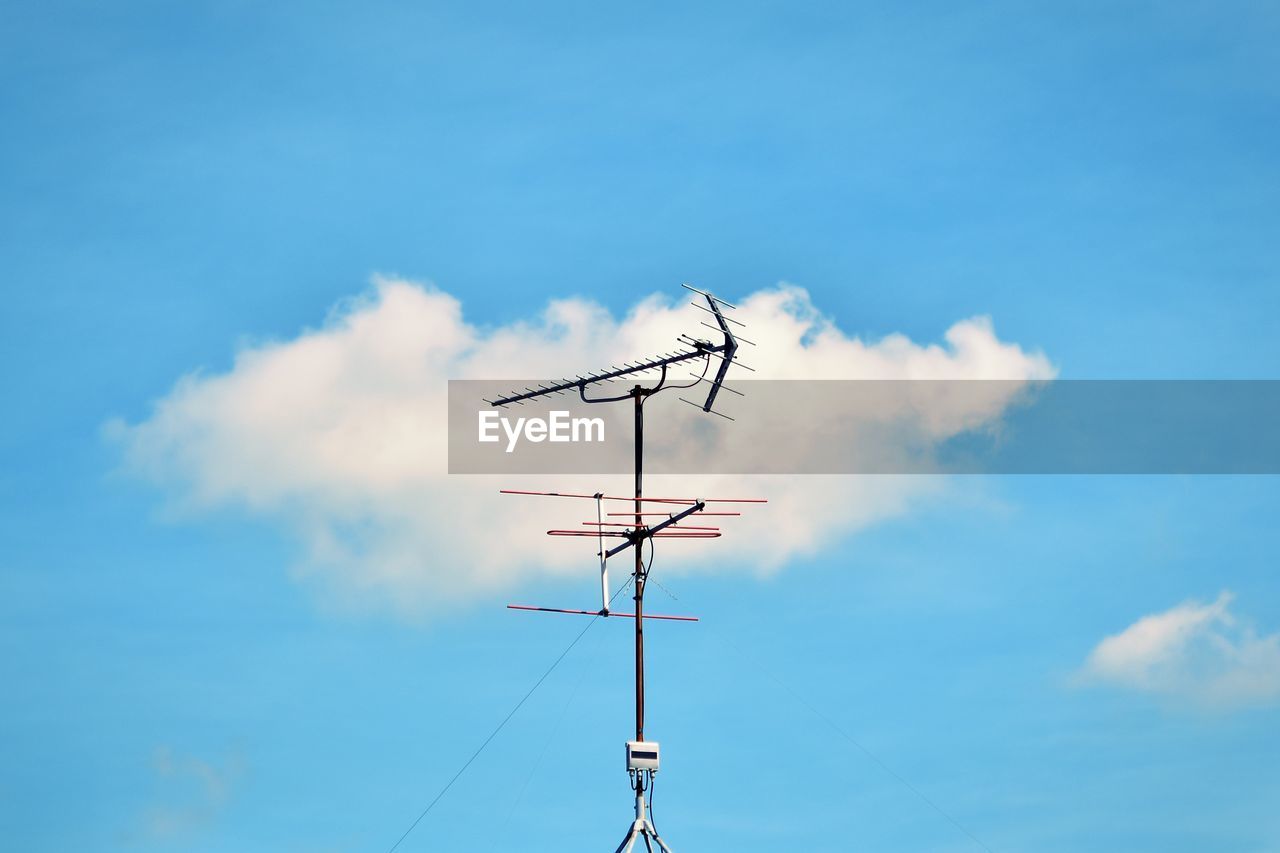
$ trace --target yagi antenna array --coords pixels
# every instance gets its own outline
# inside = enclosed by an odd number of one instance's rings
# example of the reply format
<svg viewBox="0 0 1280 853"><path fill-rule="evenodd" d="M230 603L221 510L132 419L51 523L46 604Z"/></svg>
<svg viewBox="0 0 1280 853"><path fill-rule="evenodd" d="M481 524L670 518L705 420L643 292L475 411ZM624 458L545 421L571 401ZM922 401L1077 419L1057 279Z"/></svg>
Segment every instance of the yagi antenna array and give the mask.
<svg viewBox="0 0 1280 853"><path fill-rule="evenodd" d="M494 400L485 400L489 405L499 408L539 398L575 391L585 403L613 402L629 398L631 394L599 398L588 398L587 389L593 385L656 371L661 372L658 384L647 393L655 393L665 385L668 369L675 365L702 359L708 362L714 357L720 360L704 402L700 406L705 412L711 412L717 395L736 356L740 340L731 329L731 325L746 327L742 322L725 317L721 307L733 310L736 306L685 283L682 286L704 298L706 307L695 302L691 304L711 314L718 325L703 324L720 333L724 339L719 343L683 335L676 339L685 348L635 363L628 363L547 385L524 389Z"/></svg>
<svg viewBox="0 0 1280 853"><path fill-rule="evenodd" d="M750 343L736 336L731 327L743 327L742 322L726 317L722 309L734 310L733 304L686 284L682 286L703 298L706 304L692 303L713 317L716 325L702 324L723 336L719 343L683 334L677 339L684 348L636 363L628 363L547 385L527 387L486 403L495 407L517 406L539 398L574 392L586 403L605 403L632 399L634 408L635 475L633 496L515 490L503 490L503 494L594 500L597 518L579 525L548 530L550 536L596 539L600 573L601 607L598 611L508 604L514 610L600 616L619 616L634 619L635 649L636 738L626 743L626 764L635 798L635 817L616 853L630 853L639 841L651 852L651 842L667 853L672 853L653 827L651 807L645 801L659 767L659 743L644 739L644 624L646 620L697 622L697 617L644 614L644 593L653 559L653 544L656 539L719 539L722 529L713 525L689 524L705 516L736 517L749 505L765 503L761 498L643 497L643 401L667 387L688 388L709 384L706 399L700 404L684 399L706 412L729 418L712 408L721 389L741 395L723 384L731 366L750 369L735 360L739 343ZM608 560L628 550L633 550L633 569L629 583L633 585L634 613L610 611L611 598L607 570ZM587 394L591 386L628 377L638 378L657 372L659 377L654 385L635 384L626 394L598 397ZM667 386L668 372L673 366L703 360L703 374L693 373L695 382ZM604 512L605 503L629 501L631 512ZM705 377L714 359L719 360L713 379ZM649 544L649 564L643 560L644 544ZM709 505L729 505L721 511L708 511ZM607 518L629 517L629 522L606 521Z"/></svg>

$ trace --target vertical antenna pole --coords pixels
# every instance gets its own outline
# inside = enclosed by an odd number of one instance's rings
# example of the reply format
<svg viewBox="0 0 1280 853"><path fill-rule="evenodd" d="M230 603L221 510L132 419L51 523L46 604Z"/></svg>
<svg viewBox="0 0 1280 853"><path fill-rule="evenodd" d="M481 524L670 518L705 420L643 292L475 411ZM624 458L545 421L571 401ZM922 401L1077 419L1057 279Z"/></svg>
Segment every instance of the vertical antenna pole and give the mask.
<svg viewBox="0 0 1280 853"><path fill-rule="evenodd" d="M644 688L643 599L645 582L641 543L635 546L634 584L635 588L635 667L636 689L636 741L644 741ZM636 531L640 529L642 522L643 422L643 388L638 385L633 388L634 407L635 515L634 524Z"/></svg>
<svg viewBox="0 0 1280 853"><path fill-rule="evenodd" d="M606 550L604 543L604 535L603 514L601 504L603 496L601 493L596 493L595 498L597 506L597 530L599 531L598 542L601 577L602 607L600 612L604 615L608 615L610 601Z"/></svg>

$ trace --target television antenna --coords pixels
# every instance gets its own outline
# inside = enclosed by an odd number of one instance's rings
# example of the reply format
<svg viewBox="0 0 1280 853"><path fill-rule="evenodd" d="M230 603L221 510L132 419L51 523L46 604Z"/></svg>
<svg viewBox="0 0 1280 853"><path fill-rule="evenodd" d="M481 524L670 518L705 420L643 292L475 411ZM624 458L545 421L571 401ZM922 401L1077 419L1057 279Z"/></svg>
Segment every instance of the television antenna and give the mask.
<svg viewBox="0 0 1280 853"><path fill-rule="evenodd" d="M683 284L706 303L695 300L691 304L711 315L716 324L701 323L722 338L719 342L683 334L677 338L681 348L655 357L533 388L485 402L497 409L575 391L584 404L632 401L634 414L634 496L502 490L502 494L594 500L598 517L576 529L551 529L547 535L596 538L598 545L602 607L597 611L508 604L509 609L579 615L624 617L634 619L635 653L635 740L626 742L626 765L635 799L635 818L615 853L631 853L639 841L651 852L654 844L668 853L672 850L659 836L652 821L651 799L645 801L659 767L660 744L645 739L645 691L644 620L697 621L696 617L644 613L644 595L652 565L653 541L660 538L710 539L721 536L719 527L684 523L708 516L738 516L736 506L764 503L764 499L736 498L644 497L643 492L644 402L662 390L708 385L707 394L701 404L681 397L682 401L710 413L733 420L713 408L720 390L742 395L723 384L731 366L752 370L735 359L740 344L754 345L732 330L746 325L723 314L737 307L708 292ZM634 613L611 612L607 560L631 549L635 563L629 583L633 586ZM632 378L651 377L656 373L657 381L649 385L639 382L623 395L589 396L588 391L599 384ZM692 373L694 382L668 385L672 368L700 362L702 373ZM605 501L632 503L628 512L604 512ZM644 543L650 546L649 565L642 558ZM706 378L713 362L718 366L712 378ZM604 518L626 517L630 522L608 521ZM621 540L607 548L606 541Z"/></svg>

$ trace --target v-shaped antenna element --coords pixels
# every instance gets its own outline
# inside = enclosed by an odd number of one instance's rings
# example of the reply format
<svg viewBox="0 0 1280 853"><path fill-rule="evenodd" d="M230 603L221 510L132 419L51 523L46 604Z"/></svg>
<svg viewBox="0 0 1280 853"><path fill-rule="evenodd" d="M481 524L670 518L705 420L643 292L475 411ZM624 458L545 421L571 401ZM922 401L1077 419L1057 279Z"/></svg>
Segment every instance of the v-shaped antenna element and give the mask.
<svg viewBox="0 0 1280 853"><path fill-rule="evenodd" d="M661 389L665 383L670 366L702 359L708 361L714 356L720 361L706 397L699 408L706 412L713 412L713 405L737 353L739 341L729 325L745 326L741 322L727 318L720 309L737 307L711 294L684 283L684 287L705 299L707 305L692 304L709 312L716 321L716 328L724 339L719 343L683 335L678 339L685 349L633 363L628 363L548 385L525 389L488 402L491 406L499 408L538 398L576 390L584 402L610 402L626 399L630 394L613 397L589 398L587 392L592 385L660 370L660 378L656 387L647 390L650 394Z"/></svg>

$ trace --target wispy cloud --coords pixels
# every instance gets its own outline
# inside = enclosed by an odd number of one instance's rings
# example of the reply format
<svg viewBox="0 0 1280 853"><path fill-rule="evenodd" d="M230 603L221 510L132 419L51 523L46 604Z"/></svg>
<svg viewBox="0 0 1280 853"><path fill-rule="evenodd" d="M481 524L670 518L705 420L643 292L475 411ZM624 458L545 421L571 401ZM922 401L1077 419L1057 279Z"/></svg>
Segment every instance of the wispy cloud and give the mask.
<svg viewBox="0 0 1280 853"><path fill-rule="evenodd" d="M244 772L244 761L236 754L219 767L196 757L176 753L170 746L157 747L152 756L151 767L159 785L159 796L157 802L146 808L142 814L140 836L149 840L164 841L180 839L212 824L230 801L235 783Z"/></svg>
<svg viewBox="0 0 1280 853"><path fill-rule="evenodd" d="M593 552L536 534L564 522L564 508L498 498L492 477L447 477L447 378L557 377L580 365L621 363L690 328L692 308L657 296L643 300L620 319L588 300L555 300L537 317L491 328L466 322L460 301L442 290L402 280L378 279L372 292L337 306L322 326L289 340L247 345L226 373L186 375L140 423L112 422L106 431L122 448L127 469L161 486L188 512L234 507L274 520L298 535L307 548L300 569L346 602L371 599L415 614L509 588L532 576L585 572ZM1055 373L1045 356L999 339L987 318L962 319L946 331L943 342L920 345L897 333L871 342L847 335L819 311L802 288L782 285L736 300L759 345L758 378L901 379L1041 379ZM929 477L701 477L678 486L702 494L765 491L771 499L766 525L737 525L711 547L681 550L673 569L771 571L796 554L811 553L835 537L904 511L939 488ZM975 397L961 407L922 431L937 438L998 419L1010 400ZM577 482L534 483L593 492L625 484L577 478ZM496 549L496 538L520 536L521 549Z"/></svg>
<svg viewBox="0 0 1280 853"><path fill-rule="evenodd" d="M1166 611L1145 616L1117 634L1104 638L1089 656L1080 674L1083 683L1106 684L1185 700L1204 706L1223 708L1280 701L1280 632L1262 636L1231 613L1232 593L1224 590L1214 602L1187 601Z"/></svg>

